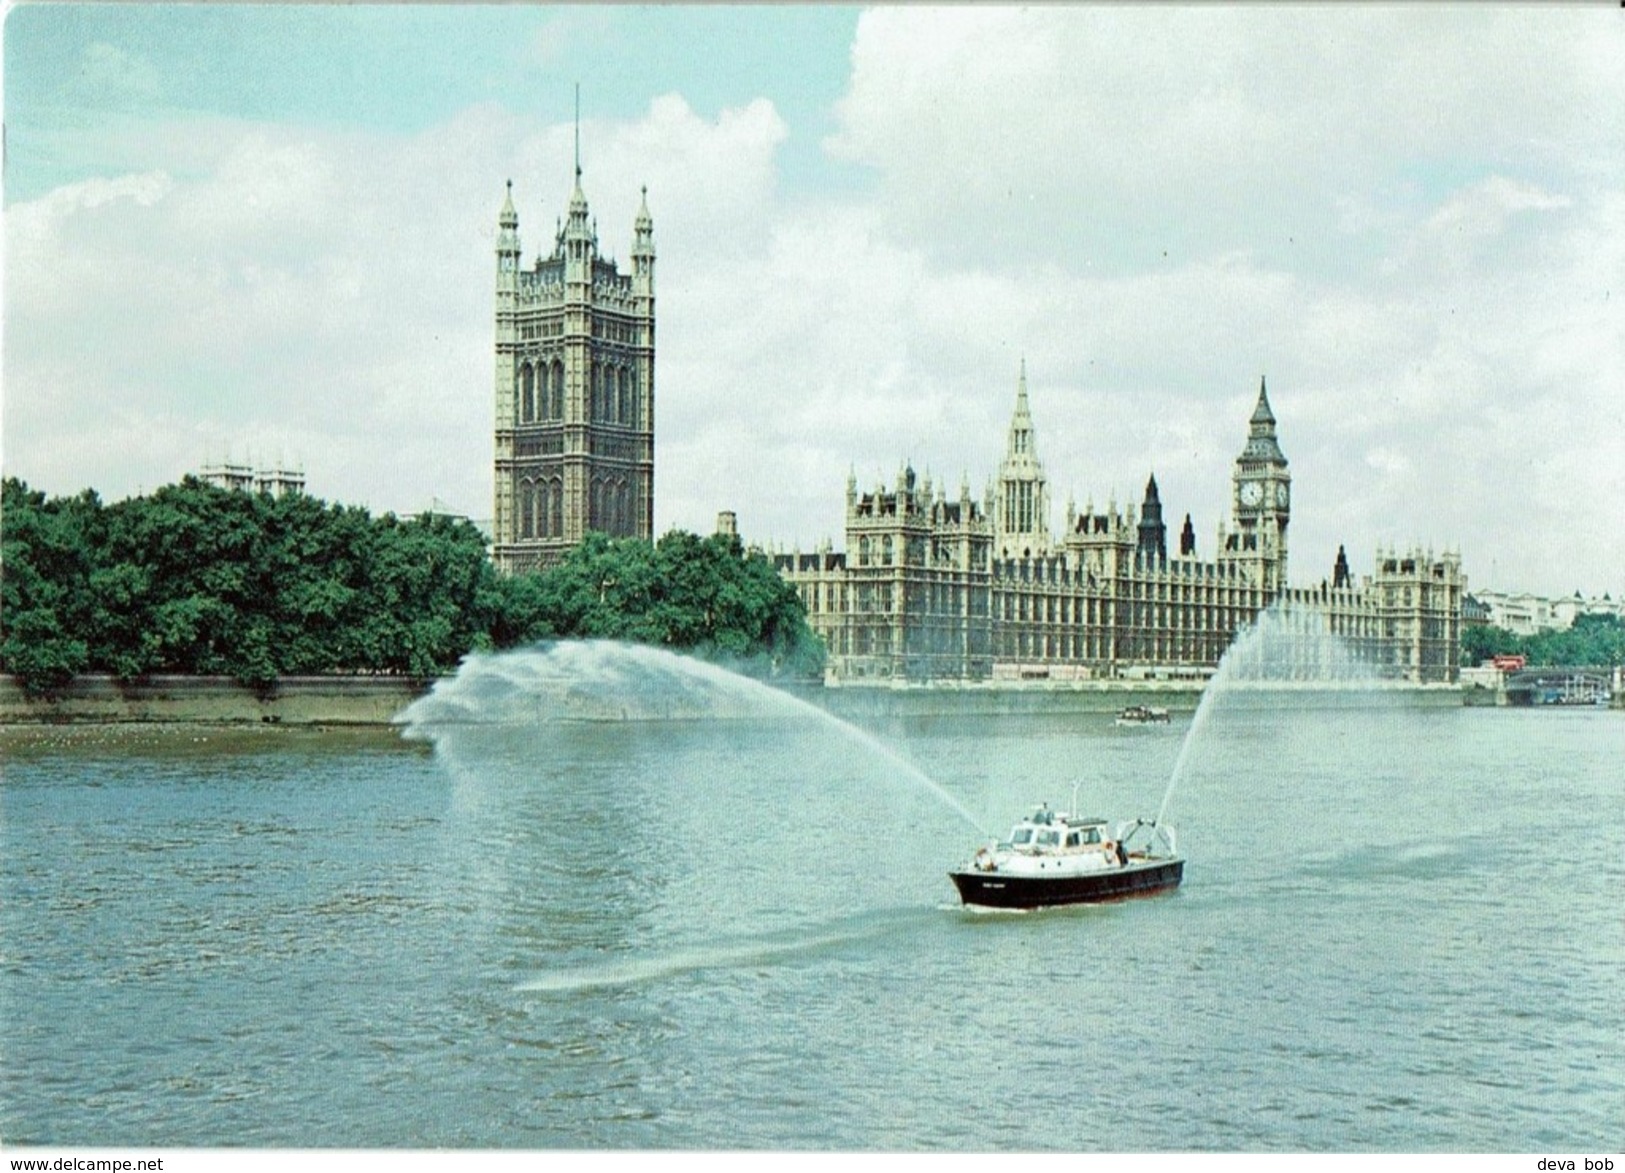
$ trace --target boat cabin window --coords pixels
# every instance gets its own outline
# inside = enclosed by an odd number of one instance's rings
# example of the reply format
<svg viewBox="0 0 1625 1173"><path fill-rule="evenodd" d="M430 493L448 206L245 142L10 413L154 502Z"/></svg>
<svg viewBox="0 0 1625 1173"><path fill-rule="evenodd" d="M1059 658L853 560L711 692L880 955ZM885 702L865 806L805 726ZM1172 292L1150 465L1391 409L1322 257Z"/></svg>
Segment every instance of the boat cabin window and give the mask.
<svg viewBox="0 0 1625 1173"><path fill-rule="evenodd" d="M1011 842L1016 845L1025 845L1032 842L1033 832L1033 828L1029 826L1018 825L1011 833Z"/></svg>
<svg viewBox="0 0 1625 1173"><path fill-rule="evenodd" d="M1086 830L1084 842L1090 844L1097 844L1101 842L1101 837L1099 828L1095 827L1091 827Z"/></svg>
<svg viewBox="0 0 1625 1173"><path fill-rule="evenodd" d="M1060 832L1053 829L1046 829L1039 832L1037 840L1038 845L1053 847L1058 846L1060 842Z"/></svg>
<svg viewBox="0 0 1625 1173"><path fill-rule="evenodd" d="M1081 843L1081 832L1073 831L1067 835L1065 842L1065 847L1078 847Z"/></svg>

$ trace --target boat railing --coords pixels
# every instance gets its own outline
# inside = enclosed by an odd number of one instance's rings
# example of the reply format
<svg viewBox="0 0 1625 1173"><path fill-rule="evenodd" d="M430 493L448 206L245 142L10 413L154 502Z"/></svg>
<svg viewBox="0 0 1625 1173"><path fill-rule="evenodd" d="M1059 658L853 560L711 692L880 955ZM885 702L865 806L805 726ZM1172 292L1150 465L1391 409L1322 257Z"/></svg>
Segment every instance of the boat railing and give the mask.
<svg viewBox="0 0 1625 1173"><path fill-rule="evenodd" d="M1138 819L1119 825L1117 837L1127 854L1147 858L1161 857L1178 855L1177 833L1172 826L1160 823L1155 820Z"/></svg>

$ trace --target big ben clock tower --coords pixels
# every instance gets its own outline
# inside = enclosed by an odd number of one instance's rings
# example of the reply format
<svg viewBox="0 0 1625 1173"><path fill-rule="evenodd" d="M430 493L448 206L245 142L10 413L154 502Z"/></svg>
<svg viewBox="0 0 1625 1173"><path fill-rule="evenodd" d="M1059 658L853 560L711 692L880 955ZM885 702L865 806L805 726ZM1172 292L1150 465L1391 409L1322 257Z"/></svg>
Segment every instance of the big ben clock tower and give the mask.
<svg viewBox="0 0 1625 1173"><path fill-rule="evenodd" d="M1290 517L1290 473L1276 437L1276 421L1269 405L1265 383L1261 377L1259 397L1249 425L1249 439L1233 470L1233 514L1236 528L1234 538L1238 553L1253 554L1260 563L1261 580L1273 593L1285 589L1287 574L1287 528Z"/></svg>

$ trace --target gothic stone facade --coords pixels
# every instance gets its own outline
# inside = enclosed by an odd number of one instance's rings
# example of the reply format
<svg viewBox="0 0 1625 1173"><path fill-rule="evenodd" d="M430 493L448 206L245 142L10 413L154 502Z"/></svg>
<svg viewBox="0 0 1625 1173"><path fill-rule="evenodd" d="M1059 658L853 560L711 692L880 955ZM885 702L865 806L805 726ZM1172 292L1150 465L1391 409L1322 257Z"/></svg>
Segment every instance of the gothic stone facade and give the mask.
<svg viewBox="0 0 1625 1173"><path fill-rule="evenodd" d="M590 221L578 169L565 223L559 229L552 254L524 270L511 186L499 216L495 309L495 480L493 560L504 572L525 571L550 566L593 529L614 536L652 537L655 319L653 228L645 199L636 216L629 273L599 254L596 225Z"/></svg>
<svg viewBox="0 0 1625 1173"><path fill-rule="evenodd" d="M1458 553L1378 551L1374 574L1354 583L1341 548L1330 578L1312 589L1287 586L1291 478L1263 384L1234 470L1231 525L1220 524L1214 558L1200 559L1189 514L1172 554L1154 476L1139 508L1069 509L1059 542L1048 533L1047 486L1037 455L1023 369L1000 478L978 502L963 482L956 498L904 467L891 487L860 494L854 477L847 484L846 551L777 554L778 571L800 591L812 625L828 645L830 678L843 682L1202 677L1211 672L1237 633L1273 602L1313 607L1361 660L1391 679L1422 683L1456 683L1461 605L1466 585Z"/></svg>

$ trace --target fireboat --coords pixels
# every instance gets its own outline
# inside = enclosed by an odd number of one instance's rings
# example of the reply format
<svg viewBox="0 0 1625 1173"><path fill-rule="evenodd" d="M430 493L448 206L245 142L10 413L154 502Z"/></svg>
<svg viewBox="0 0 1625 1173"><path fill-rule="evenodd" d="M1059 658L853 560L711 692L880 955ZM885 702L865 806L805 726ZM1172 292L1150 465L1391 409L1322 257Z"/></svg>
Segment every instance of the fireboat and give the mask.
<svg viewBox="0 0 1625 1173"><path fill-rule="evenodd" d="M1177 887L1182 879L1184 860L1178 853L1176 829L1153 820L1137 819L1111 827L1106 818L1076 815L1076 787L1072 813L1060 813L1043 804L1013 827L1008 840L983 846L964 867L949 873L965 905L1001 909L1033 909L1058 905L1101 902L1152 894Z"/></svg>

